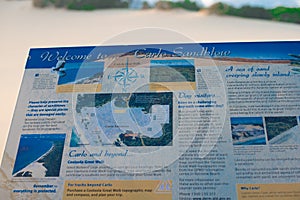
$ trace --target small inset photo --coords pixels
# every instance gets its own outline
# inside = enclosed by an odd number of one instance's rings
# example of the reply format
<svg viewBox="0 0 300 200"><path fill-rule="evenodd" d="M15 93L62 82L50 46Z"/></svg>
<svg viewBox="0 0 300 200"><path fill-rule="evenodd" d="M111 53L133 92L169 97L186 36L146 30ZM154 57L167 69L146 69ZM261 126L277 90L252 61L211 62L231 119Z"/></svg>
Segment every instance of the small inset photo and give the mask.
<svg viewBox="0 0 300 200"><path fill-rule="evenodd" d="M50 177L58 177L60 172L61 163L64 146L65 138L65 134L21 134L20 140L15 162L12 174L15 177L31 177L35 178Z"/></svg>
<svg viewBox="0 0 300 200"><path fill-rule="evenodd" d="M297 121L297 117L295 116L278 116L274 117L265 117L266 128L269 144L300 144L300 136L299 127Z"/></svg>
<svg viewBox="0 0 300 200"><path fill-rule="evenodd" d="M56 91L58 93L77 92L100 92L102 87L102 81L104 70L104 62L96 62L74 63L70 63L58 62L57 66L51 70L54 72L57 72L58 76L59 76Z"/></svg>
<svg viewBox="0 0 300 200"><path fill-rule="evenodd" d="M262 117L232 117L231 120L231 127L232 135L233 145L265 145L266 141Z"/></svg>
<svg viewBox="0 0 300 200"><path fill-rule="evenodd" d="M181 59L177 60L173 59L167 59L163 60L150 60L150 91L166 91L189 90L195 90L196 88L195 71L194 60L189 60Z"/></svg>

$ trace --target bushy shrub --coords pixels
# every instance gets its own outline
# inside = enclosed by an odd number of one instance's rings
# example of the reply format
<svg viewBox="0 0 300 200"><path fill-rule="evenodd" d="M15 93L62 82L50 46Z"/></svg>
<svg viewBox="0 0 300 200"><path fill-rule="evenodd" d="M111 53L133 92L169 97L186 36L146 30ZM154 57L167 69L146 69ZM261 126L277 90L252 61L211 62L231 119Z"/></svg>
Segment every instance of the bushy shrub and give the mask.
<svg viewBox="0 0 300 200"><path fill-rule="evenodd" d="M171 2L167 1L159 1L155 4L155 8L159 9L160 10L170 10L172 7Z"/></svg>
<svg viewBox="0 0 300 200"><path fill-rule="evenodd" d="M239 13L239 9L234 8L234 7L224 3L219 2L214 4L208 8L209 13L213 14L222 15L230 15L237 16L241 13Z"/></svg>
<svg viewBox="0 0 300 200"><path fill-rule="evenodd" d="M48 2L49 4L48 0L33 0L32 2L34 7L44 8L44 7L48 6Z"/></svg>
<svg viewBox="0 0 300 200"><path fill-rule="evenodd" d="M257 7L248 6L244 6L240 8L235 8L226 4L222 3L216 3L211 6L208 9L210 14L227 15L238 16L242 17L253 18L266 19L270 19L278 21L291 22L296 23L300 23L300 8L295 8L279 7L272 9L268 9Z"/></svg>
<svg viewBox="0 0 300 200"><path fill-rule="evenodd" d="M288 22L299 23L300 23L300 8L290 8L282 7L278 7L271 10L273 16L275 20Z"/></svg>
<svg viewBox="0 0 300 200"><path fill-rule="evenodd" d="M33 0L33 6L38 7L45 7L50 5L54 5L56 7L65 7L70 9L81 10L92 10L100 8L127 8L128 6L128 2L126 2L119 0Z"/></svg>
<svg viewBox="0 0 300 200"><path fill-rule="evenodd" d="M185 1L173 2L172 1L171 6L174 8L182 8L188 10L195 11L199 11L200 9L200 7L194 2L189 1L191 0L183 0Z"/></svg>
<svg viewBox="0 0 300 200"><path fill-rule="evenodd" d="M71 0L51 0L55 7L61 8L59 7L64 7L69 4Z"/></svg>
<svg viewBox="0 0 300 200"><path fill-rule="evenodd" d="M239 9L237 9L238 13L238 17L239 16L251 18L268 19L272 19L272 15L270 11L266 9L258 7L244 6Z"/></svg>
<svg viewBox="0 0 300 200"><path fill-rule="evenodd" d="M90 10L108 8L127 8L129 3L118 0L71 0L68 5L67 7L70 9L81 10Z"/></svg>
<svg viewBox="0 0 300 200"><path fill-rule="evenodd" d="M142 7L142 9L147 9L151 8L147 1L144 1Z"/></svg>

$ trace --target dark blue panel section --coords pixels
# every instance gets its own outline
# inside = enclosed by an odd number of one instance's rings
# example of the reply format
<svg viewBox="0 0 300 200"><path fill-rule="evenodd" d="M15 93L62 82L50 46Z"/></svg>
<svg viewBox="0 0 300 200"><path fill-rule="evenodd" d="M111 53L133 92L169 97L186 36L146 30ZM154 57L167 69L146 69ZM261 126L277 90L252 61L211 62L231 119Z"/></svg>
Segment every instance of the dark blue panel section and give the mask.
<svg viewBox="0 0 300 200"><path fill-rule="evenodd" d="M153 58L176 57L221 57L240 58L263 59L292 59L291 54L300 55L300 41L286 41L284 42L257 42L223 43L200 43L178 44L162 44L140 45L105 46L74 47L52 48L35 48L30 50L29 57L26 65L26 69L35 68L50 68L55 66L58 60L64 60L68 63L77 62L77 63L88 62L105 58L111 56L120 56L133 55L139 58Z"/></svg>

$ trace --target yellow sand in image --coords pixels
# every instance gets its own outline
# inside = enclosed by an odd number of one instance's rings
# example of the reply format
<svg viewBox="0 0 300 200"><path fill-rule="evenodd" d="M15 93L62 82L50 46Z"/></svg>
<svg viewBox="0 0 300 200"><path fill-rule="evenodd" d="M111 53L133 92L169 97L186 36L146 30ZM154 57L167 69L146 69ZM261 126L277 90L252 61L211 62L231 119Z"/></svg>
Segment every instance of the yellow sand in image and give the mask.
<svg viewBox="0 0 300 200"><path fill-rule="evenodd" d="M194 82L158 82L154 83L150 83L149 87L150 91L170 91L187 90L195 90L196 88L196 83Z"/></svg>
<svg viewBox="0 0 300 200"><path fill-rule="evenodd" d="M100 84L71 84L67 84L65 85L58 85L56 89L56 92L59 93L79 92L100 92L102 88L102 85Z"/></svg>
<svg viewBox="0 0 300 200"><path fill-rule="evenodd" d="M299 200L300 198L300 183L287 183L285 184L238 184L237 187L238 200Z"/></svg>
<svg viewBox="0 0 300 200"><path fill-rule="evenodd" d="M83 181L77 180L75 181L66 181L64 185L64 190L63 199L66 200L73 199L82 200L89 199L87 200L94 199L117 200L147 200L145 199L154 200L172 200L172 181L148 180L124 180L120 181L116 180L105 180L101 181L99 180L95 181L93 180L87 181Z"/></svg>

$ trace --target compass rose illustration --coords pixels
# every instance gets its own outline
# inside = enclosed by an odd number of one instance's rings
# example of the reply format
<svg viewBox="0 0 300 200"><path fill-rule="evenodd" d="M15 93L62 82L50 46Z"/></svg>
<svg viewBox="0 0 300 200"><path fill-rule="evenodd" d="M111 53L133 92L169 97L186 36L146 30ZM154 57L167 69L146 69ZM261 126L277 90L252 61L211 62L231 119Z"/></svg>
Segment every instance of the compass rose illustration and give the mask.
<svg viewBox="0 0 300 200"><path fill-rule="evenodd" d="M119 70L114 74L116 75L111 76L117 84L122 85L122 88L125 93L127 89L130 85L131 85L136 82L137 78L139 77L137 73L134 69L128 67L128 59L127 57L126 66L126 67Z"/></svg>

